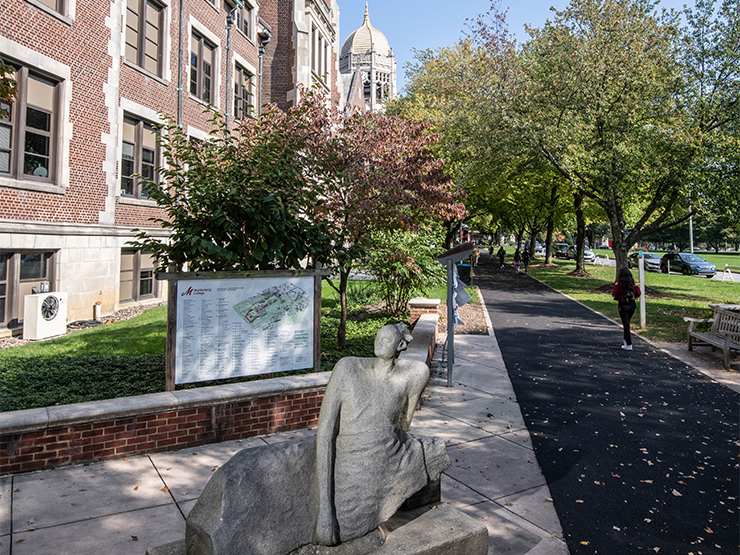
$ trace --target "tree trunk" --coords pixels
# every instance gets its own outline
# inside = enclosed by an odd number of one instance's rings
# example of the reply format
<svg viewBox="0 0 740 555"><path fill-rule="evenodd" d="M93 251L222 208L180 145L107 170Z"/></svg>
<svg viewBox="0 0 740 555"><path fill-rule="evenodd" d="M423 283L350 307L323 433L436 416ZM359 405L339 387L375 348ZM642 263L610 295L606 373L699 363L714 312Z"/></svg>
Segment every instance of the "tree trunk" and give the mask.
<svg viewBox="0 0 740 555"><path fill-rule="evenodd" d="M444 248L447 250L451 249L454 242L455 235L462 224L462 221L450 220L445 222L444 221L445 233L445 241Z"/></svg>
<svg viewBox="0 0 740 555"><path fill-rule="evenodd" d="M350 268L340 268L340 283L339 287L340 301L340 321L337 333L337 345L339 349L344 349L346 346L346 333L347 311L347 291L348 279Z"/></svg>
<svg viewBox="0 0 740 555"><path fill-rule="evenodd" d="M576 213L577 226L576 245L576 267L575 272L576 274L585 273L584 253L585 245L585 221L583 213L583 203L585 195L582 191L577 191L574 197L574 205Z"/></svg>
<svg viewBox="0 0 740 555"><path fill-rule="evenodd" d="M554 220L552 214L547 218L547 225L546 240L545 251L546 253L545 264L552 264L552 242L554 230Z"/></svg>

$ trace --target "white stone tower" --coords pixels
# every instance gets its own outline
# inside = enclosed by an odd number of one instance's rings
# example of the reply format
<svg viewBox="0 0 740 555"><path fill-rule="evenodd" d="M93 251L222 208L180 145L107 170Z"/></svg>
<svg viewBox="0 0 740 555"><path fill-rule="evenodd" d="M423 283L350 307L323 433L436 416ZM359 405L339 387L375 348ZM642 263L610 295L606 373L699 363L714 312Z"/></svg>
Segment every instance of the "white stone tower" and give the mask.
<svg viewBox="0 0 740 555"><path fill-rule="evenodd" d="M363 25L347 37L342 47L339 64L343 85L343 104L359 107L363 105L366 109L376 111L382 110L386 101L396 95L396 60L384 34L371 26L367 2Z"/></svg>

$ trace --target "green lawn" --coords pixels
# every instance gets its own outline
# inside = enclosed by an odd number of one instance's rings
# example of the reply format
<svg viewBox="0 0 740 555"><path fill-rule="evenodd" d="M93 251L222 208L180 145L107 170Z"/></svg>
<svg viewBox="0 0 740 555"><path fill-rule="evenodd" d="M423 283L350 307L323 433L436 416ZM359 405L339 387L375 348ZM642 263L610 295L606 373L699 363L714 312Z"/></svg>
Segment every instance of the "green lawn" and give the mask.
<svg viewBox="0 0 740 555"><path fill-rule="evenodd" d="M157 307L129 320L77 331L56 339L0 350L0 411L17 410L159 392L164 391L164 379L166 336L166 307ZM358 298L374 299L374 293L366 288L369 282L351 282L352 303L347 324L347 346L341 350L337 348L337 331L339 323L339 303L331 288L325 285L322 291L322 370L330 370L339 358L346 356L373 356L374 339L378 329L389 322L395 322L379 312L366 310L356 304ZM267 376L248 377L177 386L181 389L259 379ZM272 377L311 372L306 370L268 375Z"/></svg>
<svg viewBox="0 0 740 555"><path fill-rule="evenodd" d="M700 318L707 316L709 303L736 304L740 303L740 283L724 282L693 276L669 275L653 272L645 272L645 283L648 290L646 297L646 329L639 331L639 311L632 320L638 332L649 338L658 341L673 342L686 341L687 324L683 320L684 316ZM587 265L586 269L594 277L590 278L579 278L566 275L575 268L575 261L556 260L556 267L530 266L530 274L554 288L578 300L597 311L619 322L617 304L611 297L609 285L613 283L615 278L615 268ZM633 270L633 275L638 278L637 270Z"/></svg>

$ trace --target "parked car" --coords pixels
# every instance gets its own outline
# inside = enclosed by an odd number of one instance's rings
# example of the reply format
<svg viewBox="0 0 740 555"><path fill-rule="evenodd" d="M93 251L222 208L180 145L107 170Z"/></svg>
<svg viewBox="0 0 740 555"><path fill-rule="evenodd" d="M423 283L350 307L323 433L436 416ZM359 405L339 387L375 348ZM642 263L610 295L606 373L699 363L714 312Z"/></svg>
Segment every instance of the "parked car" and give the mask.
<svg viewBox="0 0 740 555"><path fill-rule="evenodd" d="M552 246L553 255L557 258L567 259L567 250L570 245L567 243L553 243Z"/></svg>
<svg viewBox="0 0 740 555"><path fill-rule="evenodd" d="M536 244L535 251L535 255L545 257L546 255L545 248L546 247L538 242Z"/></svg>
<svg viewBox="0 0 740 555"><path fill-rule="evenodd" d="M595 258L595 254L591 248L585 247L584 250L584 262L594 263ZM576 246L568 246L566 253L566 257L569 261L571 259L576 260Z"/></svg>
<svg viewBox="0 0 740 555"><path fill-rule="evenodd" d="M594 248L599 249L603 249L612 250L610 249L612 248L607 245L598 245Z"/></svg>
<svg viewBox="0 0 740 555"><path fill-rule="evenodd" d="M643 253L645 269L649 271L654 271L658 272L661 271L661 257L655 253L645 252ZM628 264L629 268L639 268L639 252L634 252L628 256Z"/></svg>
<svg viewBox="0 0 740 555"><path fill-rule="evenodd" d="M711 279L716 273L716 267L704 259L697 255L692 253L672 252L664 255L660 262L660 268L662 273L668 273L670 263L670 271L676 272L680 272L685 275L696 275L705 276Z"/></svg>

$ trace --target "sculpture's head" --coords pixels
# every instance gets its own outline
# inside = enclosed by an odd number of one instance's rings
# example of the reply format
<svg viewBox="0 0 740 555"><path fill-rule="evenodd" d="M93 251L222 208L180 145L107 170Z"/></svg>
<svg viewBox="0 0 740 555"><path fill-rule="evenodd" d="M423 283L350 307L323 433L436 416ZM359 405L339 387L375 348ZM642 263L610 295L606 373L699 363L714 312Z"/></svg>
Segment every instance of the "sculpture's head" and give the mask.
<svg viewBox="0 0 740 555"><path fill-rule="evenodd" d="M400 352L406 349L407 345L413 338L405 324L387 325L380 329L376 336L374 347L374 351L376 356L382 359L393 359Z"/></svg>

